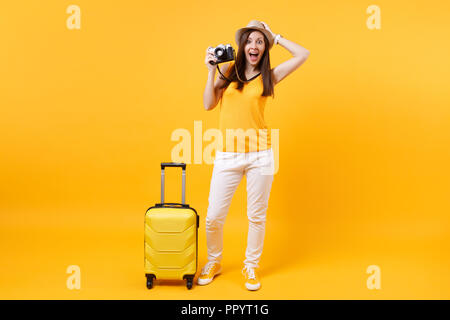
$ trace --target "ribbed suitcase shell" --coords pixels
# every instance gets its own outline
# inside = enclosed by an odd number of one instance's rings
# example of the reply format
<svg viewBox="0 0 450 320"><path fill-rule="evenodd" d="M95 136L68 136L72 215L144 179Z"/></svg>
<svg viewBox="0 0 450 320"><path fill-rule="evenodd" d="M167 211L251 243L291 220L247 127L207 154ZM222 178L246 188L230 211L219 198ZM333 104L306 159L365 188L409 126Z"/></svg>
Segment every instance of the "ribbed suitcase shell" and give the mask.
<svg viewBox="0 0 450 320"><path fill-rule="evenodd" d="M148 209L145 216L145 274L152 274L158 279L178 279L183 280L185 276L194 276L197 270L198 232L198 216L196 211L187 205L175 204L159 204Z"/></svg>

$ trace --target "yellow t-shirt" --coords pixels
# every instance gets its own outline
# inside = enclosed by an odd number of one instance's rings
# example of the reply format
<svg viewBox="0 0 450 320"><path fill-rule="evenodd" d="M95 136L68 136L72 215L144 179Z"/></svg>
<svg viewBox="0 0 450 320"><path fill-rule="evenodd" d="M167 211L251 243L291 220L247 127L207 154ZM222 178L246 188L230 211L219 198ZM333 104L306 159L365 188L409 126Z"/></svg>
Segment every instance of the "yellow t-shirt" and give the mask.
<svg viewBox="0 0 450 320"><path fill-rule="evenodd" d="M237 90L237 82L231 82L224 92L220 106L220 111L219 126L223 139L223 148L216 150L231 152L249 152L265 150L271 148L270 130L267 126L264 119L264 113L267 97L261 96L263 89L263 83L262 76L260 73L256 78L244 84L242 91ZM230 74L231 68L234 68L234 62L231 62L229 67L225 75Z"/></svg>

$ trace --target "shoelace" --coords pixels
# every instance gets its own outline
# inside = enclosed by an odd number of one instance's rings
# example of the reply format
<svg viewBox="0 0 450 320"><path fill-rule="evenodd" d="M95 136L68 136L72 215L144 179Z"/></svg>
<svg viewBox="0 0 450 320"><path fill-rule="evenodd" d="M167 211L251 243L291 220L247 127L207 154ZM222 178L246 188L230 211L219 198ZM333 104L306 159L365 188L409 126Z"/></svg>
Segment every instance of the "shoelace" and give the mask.
<svg viewBox="0 0 450 320"><path fill-rule="evenodd" d="M248 279L256 279L255 272L254 273L254 268L248 267L249 266L245 266L242 271L242 272L245 276L246 273L248 275Z"/></svg>
<svg viewBox="0 0 450 320"><path fill-rule="evenodd" d="M204 275L208 274L211 269L214 265L214 263L207 263L203 269L202 270L201 274Z"/></svg>

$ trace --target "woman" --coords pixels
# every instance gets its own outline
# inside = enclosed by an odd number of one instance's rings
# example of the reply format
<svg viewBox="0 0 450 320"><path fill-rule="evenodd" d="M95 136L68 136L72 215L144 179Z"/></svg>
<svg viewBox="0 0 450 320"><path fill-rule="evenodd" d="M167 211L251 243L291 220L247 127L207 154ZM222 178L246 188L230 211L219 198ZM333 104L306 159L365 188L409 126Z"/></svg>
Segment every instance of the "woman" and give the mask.
<svg viewBox="0 0 450 320"><path fill-rule="evenodd" d="M247 213L249 224L246 257L242 272L245 278L245 285L248 290L258 290L261 285L256 270L262 253L265 230L266 213L273 177L273 164L274 160L271 145L270 134L264 120L264 108L267 97L274 96L274 86L300 66L309 57L309 51L301 46L272 32L265 22L253 20L245 27L238 30L235 36L238 49L236 60L228 65L222 65L220 69L225 78L220 76L215 80L216 65L208 63L217 60L208 47L205 62L209 72L204 95L204 105L206 110L214 110L220 99L220 129L225 140L225 149L217 149L210 187L209 202L206 223L208 261L202 270L198 280L199 286L211 283L214 277L221 272L221 266L223 243L223 226L233 195L243 176L247 177ZM290 52L293 57L271 70L269 51L274 44L279 44ZM247 132L244 136L235 133Z"/></svg>

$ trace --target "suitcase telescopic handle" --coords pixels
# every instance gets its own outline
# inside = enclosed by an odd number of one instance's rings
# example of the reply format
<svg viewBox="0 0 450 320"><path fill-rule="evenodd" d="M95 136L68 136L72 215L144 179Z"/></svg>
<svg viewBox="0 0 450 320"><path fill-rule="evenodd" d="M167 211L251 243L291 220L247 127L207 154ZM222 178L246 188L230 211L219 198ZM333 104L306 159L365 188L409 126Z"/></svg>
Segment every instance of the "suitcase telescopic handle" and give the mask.
<svg viewBox="0 0 450 320"><path fill-rule="evenodd" d="M161 163L161 204L164 204L165 174L165 167L181 167L182 169L182 204L185 204L185 194L186 174L186 165L185 163L165 162L166 163Z"/></svg>
<svg viewBox="0 0 450 320"><path fill-rule="evenodd" d="M184 171L186 168L186 164L184 163L167 162L166 162L165 163L161 163L161 169L164 169L166 167L181 167Z"/></svg>

